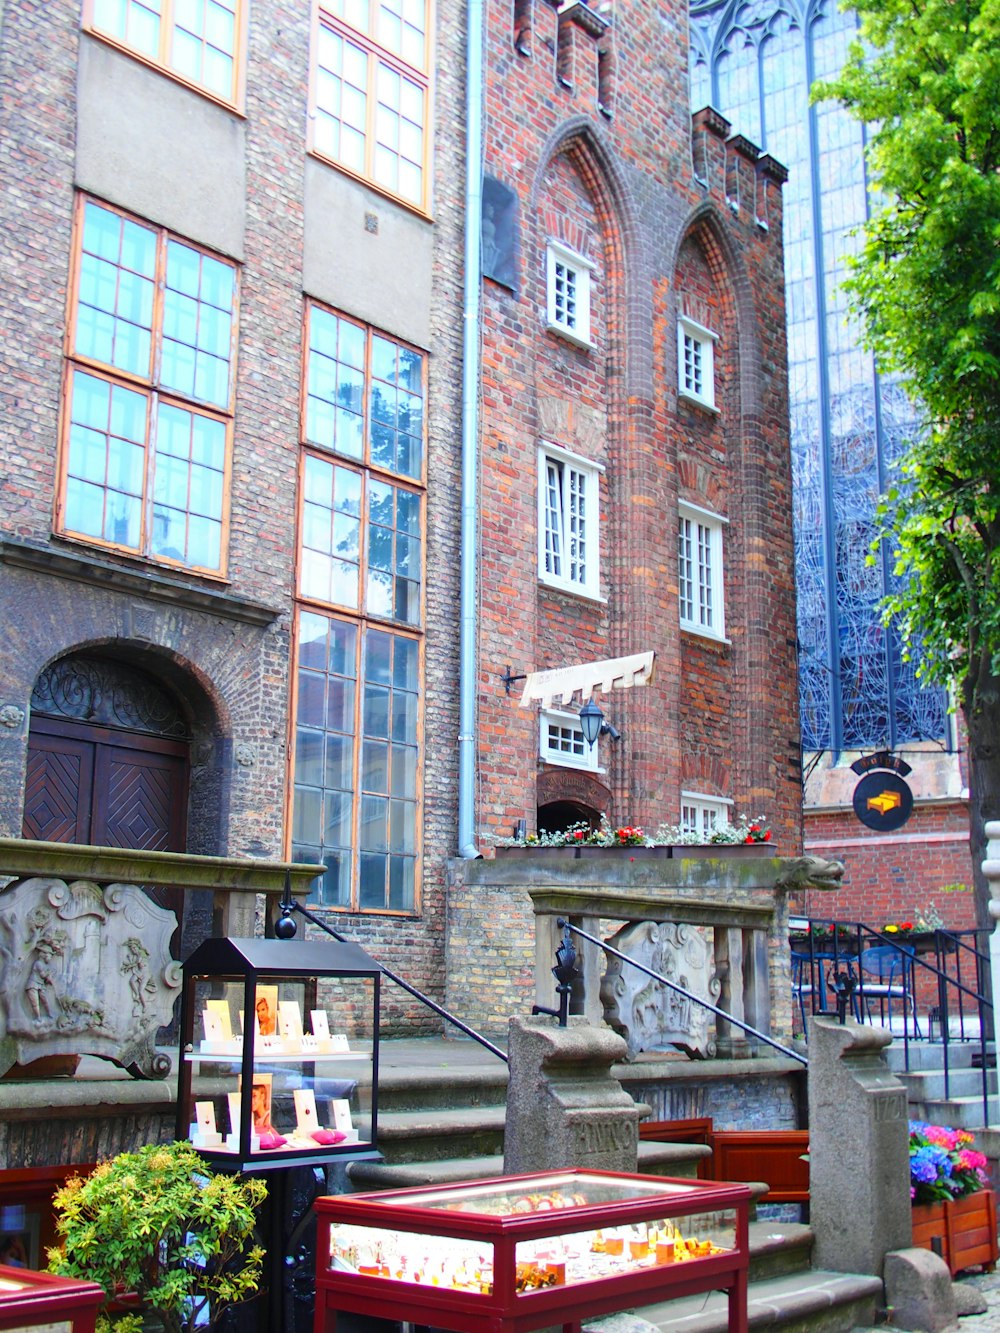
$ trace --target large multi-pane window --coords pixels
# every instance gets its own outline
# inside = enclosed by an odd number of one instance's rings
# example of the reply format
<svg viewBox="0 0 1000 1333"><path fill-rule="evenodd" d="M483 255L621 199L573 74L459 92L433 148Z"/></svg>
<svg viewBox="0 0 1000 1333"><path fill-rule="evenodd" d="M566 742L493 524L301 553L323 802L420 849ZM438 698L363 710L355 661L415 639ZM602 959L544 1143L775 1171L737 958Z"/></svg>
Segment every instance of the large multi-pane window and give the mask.
<svg viewBox="0 0 1000 1333"><path fill-rule="evenodd" d="M297 684L292 835L295 858L322 862L327 867L317 894L322 905L359 910L413 911L416 906L419 821L421 634L424 525L424 356L414 350L318 305L309 305L307 321L299 548Z"/></svg>
<svg viewBox="0 0 1000 1333"><path fill-rule="evenodd" d="M311 147L316 153L419 209L428 208L427 172L429 0L326 0L319 6L313 77Z"/></svg>
<svg viewBox="0 0 1000 1333"><path fill-rule="evenodd" d="M237 287L235 266L156 228L90 199L82 201L76 232L75 271L69 323L69 351L61 483L57 506L57 526L63 533L163 561L213 573L223 573L231 437Z"/></svg>
<svg viewBox="0 0 1000 1333"><path fill-rule="evenodd" d="M829 0L691 0L691 107L716 106L733 127L790 169L783 193L784 244L798 617L800 713L804 749L836 750L948 737L944 694L918 686L915 661L903 661L897 635L882 623L878 604L895 579L888 560L868 562L879 496L904 445L919 429L912 406L898 381L879 376L849 315L842 285L869 206L864 160L864 128L836 103L809 104L810 80L835 76L857 31L857 17Z"/></svg>
<svg viewBox="0 0 1000 1333"><path fill-rule="evenodd" d="M235 104L238 94L242 15L242 0L84 0L84 25L86 29L121 46L133 54L220 100Z"/></svg>

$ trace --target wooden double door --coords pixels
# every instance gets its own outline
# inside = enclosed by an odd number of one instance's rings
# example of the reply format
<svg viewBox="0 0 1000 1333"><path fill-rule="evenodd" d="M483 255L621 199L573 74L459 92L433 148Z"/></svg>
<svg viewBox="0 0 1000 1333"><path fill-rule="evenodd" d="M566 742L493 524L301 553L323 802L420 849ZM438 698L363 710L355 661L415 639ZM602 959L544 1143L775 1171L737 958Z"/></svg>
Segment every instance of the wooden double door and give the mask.
<svg viewBox="0 0 1000 1333"><path fill-rule="evenodd" d="M188 745L184 742L71 720L33 717L30 731L23 820L24 838L125 848L181 852L185 850L188 773Z"/></svg>

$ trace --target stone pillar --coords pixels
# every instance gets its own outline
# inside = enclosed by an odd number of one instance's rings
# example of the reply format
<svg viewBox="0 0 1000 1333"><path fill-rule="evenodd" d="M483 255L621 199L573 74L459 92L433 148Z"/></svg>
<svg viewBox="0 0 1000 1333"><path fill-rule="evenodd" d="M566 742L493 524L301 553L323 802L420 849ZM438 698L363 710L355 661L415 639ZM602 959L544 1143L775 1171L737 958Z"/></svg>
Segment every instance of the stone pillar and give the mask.
<svg viewBox="0 0 1000 1333"><path fill-rule="evenodd" d="M902 1084L889 1069L883 1053L893 1038L885 1028L848 1023L842 1026L835 1018L815 1016L810 1019L809 1048L810 1216L815 1238L813 1261L816 1268L881 1276L887 1252L909 1248L912 1241L907 1100Z"/></svg>
<svg viewBox="0 0 1000 1333"><path fill-rule="evenodd" d="M746 1021L763 1033L771 1035L771 1020L768 936L765 930L753 929L744 932L744 985Z"/></svg>
<svg viewBox="0 0 1000 1333"><path fill-rule="evenodd" d="M510 1019L508 1051L509 1067L505 1137L504 1174L517 1174L563 1168L573 1168L636 1172L639 1121L649 1114L649 1108L634 1101L611 1073L611 1065L626 1058L626 1041L609 1029L592 1027L582 1018L570 1018L568 1027L561 1029L555 1019L542 1016L528 1020Z"/></svg>
<svg viewBox="0 0 1000 1333"><path fill-rule="evenodd" d="M744 951L744 933L740 927L715 927L714 938L716 975L721 985L718 1007L742 1022L747 1022L745 1006ZM718 1057L727 1059L744 1058L751 1053L751 1045L746 1033L723 1018L717 1018L716 1024Z"/></svg>

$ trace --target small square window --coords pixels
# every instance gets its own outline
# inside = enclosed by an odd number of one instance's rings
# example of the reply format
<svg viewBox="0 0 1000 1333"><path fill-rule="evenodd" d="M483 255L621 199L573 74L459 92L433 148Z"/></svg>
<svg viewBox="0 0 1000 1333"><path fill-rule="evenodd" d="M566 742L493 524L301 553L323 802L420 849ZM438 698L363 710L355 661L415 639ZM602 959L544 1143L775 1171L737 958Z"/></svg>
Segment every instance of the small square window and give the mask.
<svg viewBox="0 0 1000 1333"><path fill-rule="evenodd" d="M682 316L678 321L678 379L680 396L716 410L714 376L714 346L717 336L706 328Z"/></svg>
<svg viewBox="0 0 1000 1333"><path fill-rule="evenodd" d="M547 323L550 330L583 347L591 347L590 320L590 287L592 266L587 260L562 246L550 242L547 251Z"/></svg>
<svg viewBox="0 0 1000 1333"><path fill-rule="evenodd" d="M543 711L540 715L540 758L547 763L597 772L598 766L599 743L591 747L587 744L577 713L554 711Z"/></svg>
<svg viewBox="0 0 1000 1333"><path fill-rule="evenodd" d="M576 456L547 445L539 454L539 578L544 583L595 598L599 595L599 468Z"/></svg>
<svg viewBox="0 0 1000 1333"><path fill-rule="evenodd" d="M730 799L705 795L693 792L681 791L681 815L680 824L683 832L696 834L708 841L715 829L730 821L730 814L733 803Z"/></svg>
<svg viewBox="0 0 1000 1333"><path fill-rule="evenodd" d="M678 573L679 617L682 628L704 635L720 639L725 637L722 535L725 518L683 503L679 508L678 551Z"/></svg>

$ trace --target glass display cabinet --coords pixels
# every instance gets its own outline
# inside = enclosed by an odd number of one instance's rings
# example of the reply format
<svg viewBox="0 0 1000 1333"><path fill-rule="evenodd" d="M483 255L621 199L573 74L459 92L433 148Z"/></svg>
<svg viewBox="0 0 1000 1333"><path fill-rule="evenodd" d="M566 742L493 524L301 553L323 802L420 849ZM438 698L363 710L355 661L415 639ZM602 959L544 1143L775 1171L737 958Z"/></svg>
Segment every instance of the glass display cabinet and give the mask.
<svg viewBox="0 0 1000 1333"><path fill-rule="evenodd" d="M50 1333L54 1329L64 1330L68 1333L94 1333L97 1309L106 1300L102 1288L95 1283L63 1277L0 1263L0 1329L21 1333L34 1329Z"/></svg>
<svg viewBox="0 0 1000 1333"><path fill-rule="evenodd" d="M183 965L177 1137L188 1139L209 1161L234 1172L376 1155L380 967L361 947L343 942L249 939L211 939L200 945Z"/></svg>
<svg viewBox="0 0 1000 1333"><path fill-rule="evenodd" d="M570 1329L595 1316L655 1302L719 1289L728 1290L730 1333L745 1333L747 1316L747 1212L750 1193L748 1186L596 1171L567 1170L443 1186L321 1198L315 1202L318 1222L315 1333L333 1333L338 1310L474 1333L487 1326L495 1333L516 1333L561 1324Z"/></svg>

